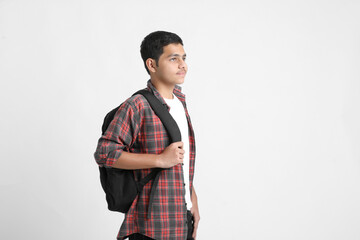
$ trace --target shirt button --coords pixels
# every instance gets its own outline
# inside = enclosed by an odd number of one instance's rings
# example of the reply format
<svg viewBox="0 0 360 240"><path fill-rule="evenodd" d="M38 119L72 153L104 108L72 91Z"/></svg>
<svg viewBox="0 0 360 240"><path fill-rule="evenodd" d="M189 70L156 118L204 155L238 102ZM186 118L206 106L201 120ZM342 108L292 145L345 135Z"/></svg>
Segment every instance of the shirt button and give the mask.
<svg viewBox="0 0 360 240"><path fill-rule="evenodd" d="M185 183L182 184L185 186Z"/></svg>

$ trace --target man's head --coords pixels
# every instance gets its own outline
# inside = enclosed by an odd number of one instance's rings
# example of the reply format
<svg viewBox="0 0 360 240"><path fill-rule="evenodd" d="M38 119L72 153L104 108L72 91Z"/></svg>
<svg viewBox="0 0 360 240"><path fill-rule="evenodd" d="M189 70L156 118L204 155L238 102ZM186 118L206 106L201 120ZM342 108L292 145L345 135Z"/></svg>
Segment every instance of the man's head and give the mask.
<svg viewBox="0 0 360 240"><path fill-rule="evenodd" d="M181 38L177 35L173 33L164 31L157 31L151 33L145 37L141 44L141 48L140 50L142 59L143 59L146 70L151 77L152 78L158 79L164 83L179 84L183 83L187 70L187 64L185 63L186 55L183 48L183 43Z"/></svg>

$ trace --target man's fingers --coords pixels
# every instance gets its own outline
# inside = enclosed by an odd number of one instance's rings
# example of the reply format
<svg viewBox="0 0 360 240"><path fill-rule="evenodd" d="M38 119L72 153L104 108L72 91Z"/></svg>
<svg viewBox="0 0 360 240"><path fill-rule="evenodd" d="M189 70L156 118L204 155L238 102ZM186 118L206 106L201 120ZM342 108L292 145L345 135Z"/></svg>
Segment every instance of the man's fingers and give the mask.
<svg viewBox="0 0 360 240"><path fill-rule="evenodd" d="M179 151L178 149L178 153L181 155L184 155L185 151L181 149Z"/></svg>
<svg viewBox="0 0 360 240"><path fill-rule="evenodd" d="M194 228L192 236L194 239L195 240L196 239L197 227L194 226Z"/></svg>
<svg viewBox="0 0 360 240"><path fill-rule="evenodd" d="M196 236L199 220L200 220L197 214L194 213L193 216L194 214L194 230L192 236L194 239L195 240L196 240Z"/></svg>
<svg viewBox="0 0 360 240"><path fill-rule="evenodd" d="M181 141L176 142L174 143L178 146L176 147L183 148L183 142Z"/></svg>

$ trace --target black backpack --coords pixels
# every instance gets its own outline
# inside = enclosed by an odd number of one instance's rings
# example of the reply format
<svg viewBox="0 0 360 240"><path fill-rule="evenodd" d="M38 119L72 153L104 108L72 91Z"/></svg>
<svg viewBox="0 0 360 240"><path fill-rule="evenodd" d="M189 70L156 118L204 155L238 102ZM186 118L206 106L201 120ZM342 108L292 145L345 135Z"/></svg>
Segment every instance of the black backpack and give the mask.
<svg viewBox="0 0 360 240"><path fill-rule="evenodd" d="M121 169L118 168L99 166L101 184L104 191L105 191L109 211L114 211L126 213L129 209L137 195L142 191L144 185L152 179L154 179L152 184L147 216L149 217L150 215L153 198L157 185L160 171L164 168L155 168L146 176L138 181L135 181L133 170ZM142 89L133 94L132 96L140 93L146 98L155 113L160 119L170 137L171 143L174 142L181 141L181 134L178 125L164 105L150 91ZM120 105L112 110L105 116L102 128L102 134L104 134L114 117Z"/></svg>

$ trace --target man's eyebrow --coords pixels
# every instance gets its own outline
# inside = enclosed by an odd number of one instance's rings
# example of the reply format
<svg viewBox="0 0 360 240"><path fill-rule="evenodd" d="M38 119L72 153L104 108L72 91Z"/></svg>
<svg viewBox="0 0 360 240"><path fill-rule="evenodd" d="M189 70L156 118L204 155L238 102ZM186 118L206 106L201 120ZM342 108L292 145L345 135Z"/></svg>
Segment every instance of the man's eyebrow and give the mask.
<svg viewBox="0 0 360 240"><path fill-rule="evenodd" d="M171 54L167 56L167 58L173 56L181 56L178 54ZM182 56L185 56L186 58L186 53Z"/></svg>

